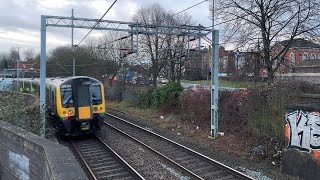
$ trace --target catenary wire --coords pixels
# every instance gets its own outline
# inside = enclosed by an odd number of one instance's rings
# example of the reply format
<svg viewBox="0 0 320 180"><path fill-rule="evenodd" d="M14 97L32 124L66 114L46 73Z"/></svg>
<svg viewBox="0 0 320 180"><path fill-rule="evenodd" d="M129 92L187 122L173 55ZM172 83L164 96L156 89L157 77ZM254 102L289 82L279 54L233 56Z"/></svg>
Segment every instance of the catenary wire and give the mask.
<svg viewBox="0 0 320 180"><path fill-rule="evenodd" d="M198 3L183 10L176 13L172 15L172 17L181 13L190 9L203 3L209 0L205 0L203 1Z"/></svg>
<svg viewBox="0 0 320 180"><path fill-rule="evenodd" d="M79 46L83 41L93 30L96 26L98 23L99 25L99 23L109 11L117 1L118 0L115 0L105 13L103 15L96 23L91 29L84 37L78 44L77 46Z"/></svg>

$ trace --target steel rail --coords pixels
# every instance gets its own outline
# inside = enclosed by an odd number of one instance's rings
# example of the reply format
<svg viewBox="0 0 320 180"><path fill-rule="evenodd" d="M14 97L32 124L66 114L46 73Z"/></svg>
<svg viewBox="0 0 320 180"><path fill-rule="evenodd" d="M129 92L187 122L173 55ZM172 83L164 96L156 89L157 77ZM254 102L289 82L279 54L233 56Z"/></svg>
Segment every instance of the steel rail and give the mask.
<svg viewBox="0 0 320 180"><path fill-rule="evenodd" d="M97 180L97 178L93 172L92 171L92 170L88 164L85 160L84 158L78 149L77 149L75 144L73 143L75 142L71 142L72 145L75 150L79 156L82 161L85 165L91 176L94 180Z"/></svg>
<svg viewBox="0 0 320 180"><path fill-rule="evenodd" d="M141 173L139 173L128 163L117 153L109 146L99 138L97 136L97 139L109 149L121 162L127 166L130 171L137 176L138 176L139 179L144 180L146 179L139 174Z"/></svg>
<svg viewBox="0 0 320 180"><path fill-rule="evenodd" d="M149 133L157 137L173 144L181 148L199 156L207 161L207 162L212 163L215 165L216 165L224 170L233 174L240 178L254 180L253 178L241 172L234 169L219 162L211 158L204 155L176 142L169 139L165 137L155 133L149 130L132 123L124 119L109 113L106 113L106 115L110 116L123 122Z"/></svg>
<svg viewBox="0 0 320 180"><path fill-rule="evenodd" d="M177 166L181 169L189 174L193 177L197 179L204 180L204 179L187 169L174 161L169 158L158 151L154 149L146 144L140 141L132 136L117 128L105 122L104 123L104 124L112 128L117 131L133 140L142 145L153 152L165 159L171 163L172 163L176 166Z"/></svg>
<svg viewBox="0 0 320 180"><path fill-rule="evenodd" d="M95 140L97 140L97 145L102 146L100 147L106 148L107 151L104 151L104 153L112 156L118 163L123 165L123 169L124 168L129 171L130 174L135 178L141 180L146 180L129 164L119 155L109 146L99 138L95 136ZM71 141L71 143L73 147L79 156L81 160L84 164L89 172L91 176L94 180L98 180L99 178L93 171L93 170L88 163L86 159L82 154L78 148L79 148L79 145L76 145L74 141ZM87 138L86 140L88 140ZM81 142L80 143L81 145Z"/></svg>

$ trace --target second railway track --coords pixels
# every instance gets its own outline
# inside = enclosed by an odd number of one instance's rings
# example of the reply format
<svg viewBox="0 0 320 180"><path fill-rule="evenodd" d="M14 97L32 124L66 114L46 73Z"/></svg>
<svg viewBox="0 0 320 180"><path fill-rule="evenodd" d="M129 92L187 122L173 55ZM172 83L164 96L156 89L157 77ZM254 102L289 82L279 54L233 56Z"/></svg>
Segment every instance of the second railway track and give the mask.
<svg viewBox="0 0 320 180"><path fill-rule="evenodd" d="M107 113L108 116L113 117L107 119L106 125L116 130L142 144L156 153L165 158L180 169L182 169L189 174L192 179L220 179L218 180L227 179L252 179L252 178L240 172L235 170L212 159L175 142L168 139L148 130L138 126L132 123L114 115Z"/></svg>

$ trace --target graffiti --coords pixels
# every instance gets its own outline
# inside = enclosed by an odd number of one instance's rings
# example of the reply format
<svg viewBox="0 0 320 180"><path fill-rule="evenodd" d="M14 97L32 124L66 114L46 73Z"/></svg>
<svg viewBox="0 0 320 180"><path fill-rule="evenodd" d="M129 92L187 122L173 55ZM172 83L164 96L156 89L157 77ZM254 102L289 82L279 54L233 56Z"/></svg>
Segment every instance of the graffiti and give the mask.
<svg viewBox="0 0 320 180"><path fill-rule="evenodd" d="M14 172L18 179L25 180L29 180L29 160L26 156L18 154L16 154L10 151L9 154L9 159L10 167Z"/></svg>
<svg viewBox="0 0 320 180"><path fill-rule="evenodd" d="M320 118L319 114L315 113L305 113L301 111L296 111L294 112L286 115L286 122L287 120L289 126L286 127L287 135L289 139L289 147L293 147L298 148L305 151L308 151L320 149Z"/></svg>

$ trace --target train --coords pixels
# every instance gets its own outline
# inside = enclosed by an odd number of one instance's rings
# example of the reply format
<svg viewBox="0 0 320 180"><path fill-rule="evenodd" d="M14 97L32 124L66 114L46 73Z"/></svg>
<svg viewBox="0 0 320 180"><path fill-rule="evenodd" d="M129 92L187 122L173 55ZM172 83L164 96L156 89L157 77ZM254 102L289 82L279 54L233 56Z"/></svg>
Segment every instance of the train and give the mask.
<svg viewBox="0 0 320 180"><path fill-rule="evenodd" d="M100 130L103 124L105 117L106 104L104 96L104 87L102 83L96 79L86 76L76 76L72 77L64 77L46 78L46 120L51 123L55 131L64 136L76 136L94 134ZM7 82L7 87L13 87L22 93L30 93L39 96L40 94L40 78L20 78L18 79L12 79L12 84Z"/></svg>

